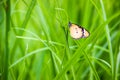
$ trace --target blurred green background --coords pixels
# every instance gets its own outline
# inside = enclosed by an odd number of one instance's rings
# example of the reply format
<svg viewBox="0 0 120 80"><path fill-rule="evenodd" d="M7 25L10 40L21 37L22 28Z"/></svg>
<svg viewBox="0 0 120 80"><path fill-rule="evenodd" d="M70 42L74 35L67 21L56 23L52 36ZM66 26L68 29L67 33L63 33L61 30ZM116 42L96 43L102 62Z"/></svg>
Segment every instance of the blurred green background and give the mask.
<svg viewBox="0 0 120 80"><path fill-rule="evenodd" d="M120 0L0 0L0 80L120 80ZM70 37L68 23L69 21L82 26L90 32L90 37L76 40Z"/></svg>

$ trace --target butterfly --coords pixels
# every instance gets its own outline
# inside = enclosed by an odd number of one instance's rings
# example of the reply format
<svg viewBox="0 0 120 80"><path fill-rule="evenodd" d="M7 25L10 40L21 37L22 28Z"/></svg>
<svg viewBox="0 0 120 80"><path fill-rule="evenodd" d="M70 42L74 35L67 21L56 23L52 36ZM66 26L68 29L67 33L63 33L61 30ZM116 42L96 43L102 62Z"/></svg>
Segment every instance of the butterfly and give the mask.
<svg viewBox="0 0 120 80"><path fill-rule="evenodd" d="M75 39L85 38L89 37L90 34L87 30L80 26L72 23L70 21L69 23L68 26L69 24L70 33L71 37Z"/></svg>

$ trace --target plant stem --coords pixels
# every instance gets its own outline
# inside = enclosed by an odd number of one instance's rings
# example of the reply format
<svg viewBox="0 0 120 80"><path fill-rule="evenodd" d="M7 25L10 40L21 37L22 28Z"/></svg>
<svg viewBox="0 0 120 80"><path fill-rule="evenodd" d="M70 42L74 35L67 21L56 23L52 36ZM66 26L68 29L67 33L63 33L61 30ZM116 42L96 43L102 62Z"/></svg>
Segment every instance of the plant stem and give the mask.
<svg viewBox="0 0 120 80"><path fill-rule="evenodd" d="M112 76L112 80L114 80L114 63L113 54L111 41L110 32L108 25L108 23L105 27L105 30L108 44L109 52L111 65ZM107 21L106 15L103 2L104 1L100 0L100 2L102 9L103 17L104 21Z"/></svg>
<svg viewBox="0 0 120 80"><path fill-rule="evenodd" d="M10 26L10 0L7 0L6 3L6 23L5 36L5 61L4 68L4 72L3 77L4 75L4 80L7 80L8 78L8 63L9 53L9 49L8 38L8 34Z"/></svg>

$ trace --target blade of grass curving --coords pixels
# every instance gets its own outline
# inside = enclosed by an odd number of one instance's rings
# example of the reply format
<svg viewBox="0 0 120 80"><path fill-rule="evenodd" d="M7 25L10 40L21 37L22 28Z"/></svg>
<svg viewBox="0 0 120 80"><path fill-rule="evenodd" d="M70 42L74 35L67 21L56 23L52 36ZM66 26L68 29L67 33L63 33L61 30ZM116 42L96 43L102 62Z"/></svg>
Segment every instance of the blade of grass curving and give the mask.
<svg viewBox="0 0 120 80"><path fill-rule="evenodd" d="M48 44L43 41L45 40L43 40L38 36L34 33L28 30L27 30L20 28L15 28L17 29L25 31L29 33L34 36L40 41L47 47L49 47L49 49L53 54L54 52L54 55L61 65L61 60L59 58L51 48L51 46L50 48ZM48 41L47 40L47 42L48 42Z"/></svg>
<svg viewBox="0 0 120 80"><path fill-rule="evenodd" d="M11 65L9 66L9 70L10 69L23 60L27 58L32 55L42 51L49 50L49 48L47 47L43 47L45 48L38 49L27 54L19 59Z"/></svg>
<svg viewBox="0 0 120 80"><path fill-rule="evenodd" d="M89 56L87 54L83 49L82 51L84 56L86 60L86 62L87 60L93 72L96 79L96 80L100 80L99 76L98 75L96 70L95 69L95 68L90 60ZM78 41L74 41L77 42L78 46L81 47L82 47Z"/></svg>
<svg viewBox="0 0 120 80"><path fill-rule="evenodd" d="M105 29L107 39L109 51L110 58L111 66L112 76L112 80L114 80L114 63L113 52L112 48L111 39L109 28L108 24L106 24ZM107 20L106 13L104 7L103 1L101 0L100 1L101 6L103 15L104 22L105 21Z"/></svg>
<svg viewBox="0 0 120 80"><path fill-rule="evenodd" d="M118 80L118 77L120 73L119 74L120 66L120 45L119 47L119 52L117 56L116 66L115 75L115 80Z"/></svg>
<svg viewBox="0 0 120 80"><path fill-rule="evenodd" d="M53 65L54 73L53 71L54 74L54 78L56 74L58 74L60 69L59 68L57 63L55 59L55 56L52 54L55 54L51 52L50 56L51 54L51 57Z"/></svg>
<svg viewBox="0 0 120 80"><path fill-rule="evenodd" d="M68 40L68 31L67 29L66 31L64 27L64 33L66 34L66 40L65 38L66 42L66 54L69 61L70 58L70 52ZM76 80L75 76L75 72L73 66L71 66L71 70L72 74L74 80Z"/></svg>
<svg viewBox="0 0 120 80"><path fill-rule="evenodd" d="M96 45L93 47L99 49L102 51L109 52L108 49L103 48L103 47Z"/></svg>
<svg viewBox="0 0 120 80"><path fill-rule="evenodd" d="M49 26L44 15L45 15L46 12L45 11L43 4L39 3L38 4L36 8L36 12L38 13L38 17L41 18L39 20L41 23L41 27L43 31L48 42L49 45L49 42L51 39L49 32ZM38 12L38 10L39 10L39 11Z"/></svg>
<svg viewBox="0 0 120 80"><path fill-rule="evenodd" d="M90 21L89 21L91 17L92 12L93 10L92 9L92 5L91 5L89 0L86 0L86 4L85 2L86 5L84 11L82 23L82 25L88 26ZM88 13L89 13L89 14L88 15Z"/></svg>
<svg viewBox="0 0 120 80"><path fill-rule="evenodd" d="M8 71L9 73L8 69L8 65L9 51L9 42L8 44L9 38L8 39L9 35L10 23L10 21L11 7L10 1L11 0L7 0L6 3L6 22L5 35L5 56L4 54L5 59L4 62L5 60L4 64L5 62L4 67L3 77L5 77L2 79L8 80Z"/></svg>
<svg viewBox="0 0 120 80"><path fill-rule="evenodd" d="M17 79L16 78L16 76L14 74L14 69L12 67L9 71L9 73L10 75L8 76L11 76L13 80Z"/></svg>
<svg viewBox="0 0 120 80"><path fill-rule="evenodd" d="M117 32L113 32L115 33L111 35L112 40L111 38L112 41L116 36ZM97 57L101 56L102 52L103 51L99 51L97 55L96 53L96 57ZM106 43L102 46L105 48L106 48L108 44ZM108 52L110 51L108 50L107 48Z"/></svg>
<svg viewBox="0 0 120 80"><path fill-rule="evenodd" d="M113 26L110 30L110 32L114 30L120 23L120 20L118 20Z"/></svg>
<svg viewBox="0 0 120 80"><path fill-rule="evenodd" d="M100 46L96 46L96 44L94 47L99 49L101 49L96 56L97 57L99 57L103 51L109 52L109 50L104 48L108 47L107 46L107 43L106 43L100 48ZM110 30L110 33L120 24L120 20L116 22ZM114 36L118 33L116 32L114 32L114 34L111 34L111 41L116 37ZM102 37L105 38L105 36Z"/></svg>
<svg viewBox="0 0 120 80"><path fill-rule="evenodd" d="M24 28L26 28L28 22L31 14L36 2L36 0L32 0L30 5L27 11L25 18L21 27ZM18 46L19 46L23 54L24 52L24 51L22 47L22 45L19 39L15 39L17 40L14 42L13 48L12 48L11 52L14 56L15 51L17 47ZM20 32L20 36L24 35L23 34L23 32ZM16 2L14 6L16 6L17 2ZM15 31L15 33L16 33L16 32Z"/></svg>
<svg viewBox="0 0 120 80"><path fill-rule="evenodd" d="M20 80L22 80L24 75L25 75L24 72L25 74L25 70L26 64L25 66L26 60L25 62L26 59L27 58L23 59L23 63L20 65L22 66L20 72L20 73L17 79ZM25 55L28 53L28 43L26 44Z"/></svg>
<svg viewBox="0 0 120 80"><path fill-rule="evenodd" d="M33 9L36 3L36 0L32 0L30 5L27 11L25 18L21 27L24 28L25 28L28 22L31 15ZM21 32L21 36L23 33L24 32Z"/></svg>
<svg viewBox="0 0 120 80"><path fill-rule="evenodd" d="M31 40L39 40L39 39L31 37L23 36L16 36L16 38L26 39ZM54 45L58 45L64 47L65 45L61 43L52 41L49 41L50 44ZM45 40L40 39L42 40L42 41L47 43L47 41Z"/></svg>
<svg viewBox="0 0 120 80"><path fill-rule="evenodd" d="M98 64L110 75L111 69L111 65L107 62L105 60L93 57L90 58L92 59Z"/></svg>
<svg viewBox="0 0 120 80"><path fill-rule="evenodd" d="M119 38L120 34L119 29L118 32L115 38L116 39L115 50L115 54L114 52L115 56L114 59L115 61L114 66L115 64L115 74L114 72L115 76L115 80L119 80L119 76L120 72L119 73L120 69L120 44L118 44L120 41L120 36Z"/></svg>
<svg viewBox="0 0 120 80"><path fill-rule="evenodd" d="M101 19L102 21L103 19L103 18L99 9L93 0L90 0L92 4L93 4L97 11Z"/></svg>

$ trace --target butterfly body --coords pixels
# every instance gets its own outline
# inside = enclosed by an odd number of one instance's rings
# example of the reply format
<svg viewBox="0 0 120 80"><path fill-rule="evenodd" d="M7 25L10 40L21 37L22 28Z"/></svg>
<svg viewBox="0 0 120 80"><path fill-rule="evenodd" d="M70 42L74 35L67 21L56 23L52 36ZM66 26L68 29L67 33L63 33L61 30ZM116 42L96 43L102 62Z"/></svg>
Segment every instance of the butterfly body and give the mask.
<svg viewBox="0 0 120 80"><path fill-rule="evenodd" d="M85 38L89 36L90 35L88 31L82 27L78 25L74 24L73 24L69 22L69 26L70 32L71 37L75 39Z"/></svg>

